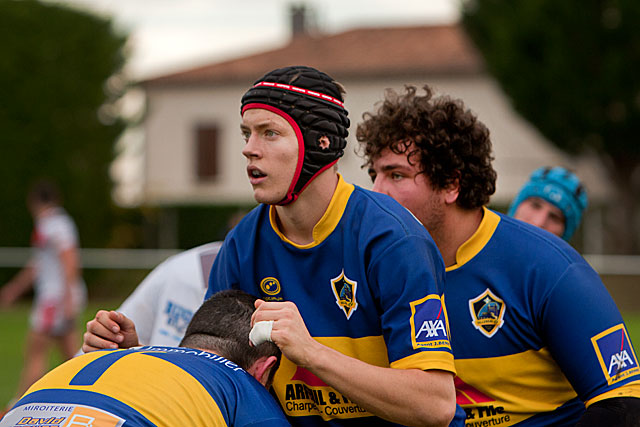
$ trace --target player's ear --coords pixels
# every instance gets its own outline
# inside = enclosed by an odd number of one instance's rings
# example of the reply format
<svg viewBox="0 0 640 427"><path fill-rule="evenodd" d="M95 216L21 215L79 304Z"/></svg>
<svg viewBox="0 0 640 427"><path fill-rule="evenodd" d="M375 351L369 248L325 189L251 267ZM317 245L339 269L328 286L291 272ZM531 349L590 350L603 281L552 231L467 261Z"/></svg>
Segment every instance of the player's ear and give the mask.
<svg viewBox="0 0 640 427"><path fill-rule="evenodd" d="M256 360L249 368L247 372L251 375L258 381L266 387L267 387L271 370L277 362L277 358L274 356L263 356Z"/></svg>
<svg viewBox="0 0 640 427"><path fill-rule="evenodd" d="M456 178L452 183L445 187L442 191L444 198L446 204L452 204L456 203L460 190L459 180Z"/></svg>

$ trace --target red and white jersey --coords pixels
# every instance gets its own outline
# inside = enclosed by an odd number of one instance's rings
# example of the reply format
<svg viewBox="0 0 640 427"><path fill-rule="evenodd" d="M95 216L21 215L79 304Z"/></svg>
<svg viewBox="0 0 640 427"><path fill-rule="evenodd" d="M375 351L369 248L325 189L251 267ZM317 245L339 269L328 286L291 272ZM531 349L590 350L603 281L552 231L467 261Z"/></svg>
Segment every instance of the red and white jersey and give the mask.
<svg viewBox="0 0 640 427"><path fill-rule="evenodd" d="M75 224L69 215L61 208L52 208L36 219L32 237L32 245L34 252L36 277L35 282L35 296L36 302L44 300L51 301L59 301L64 297L65 277L60 255L62 251L72 248L78 248L78 234ZM80 304L86 297L86 289L82 279L79 275L73 291L74 302Z"/></svg>

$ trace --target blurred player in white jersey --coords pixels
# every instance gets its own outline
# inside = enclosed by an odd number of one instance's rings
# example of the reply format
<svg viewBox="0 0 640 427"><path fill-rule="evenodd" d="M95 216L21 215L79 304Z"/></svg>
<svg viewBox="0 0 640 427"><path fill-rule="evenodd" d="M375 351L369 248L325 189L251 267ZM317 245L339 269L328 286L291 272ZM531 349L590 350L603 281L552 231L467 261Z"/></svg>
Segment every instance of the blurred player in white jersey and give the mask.
<svg viewBox="0 0 640 427"><path fill-rule="evenodd" d="M86 288L81 276L79 253L78 233L73 220L60 205L59 192L53 183L46 181L40 181L33 186L27 197L27 204L34 220L34 228L31 240L33 255L27 265L0 290L0 301L4 307L8 307L33 286L34 290L34 299L30 319L30 328L25 351L25 364L17 392L20 396L28 387L46 372L48 349L54 343L58 345L65 359L71 358L76 351L79 338L75 320L84 308L86 301Z"/></svg>
<svg viewBox="0 0 640 427"><path fill-rule="evenodd" d="M142 345L159 345L178 346L193 314L202 303L208 283L208 279L211 267L222 242L211 242L172 256L154 269L139 285L117 310L134 320L139 340Z"/></svg>
<svg viewBox="0 0 640 427"><path fill-rule="evenodd" d="M123 314L134 321L140 345L155 345L178 346L183 337L186 327L195 311L199 308L203 301L211 268L222 243L221 241L203 244L170 257L153 269L116 311ZM247 212L240 209L229 218L227 225L227 231L233 228Z"/></svg>

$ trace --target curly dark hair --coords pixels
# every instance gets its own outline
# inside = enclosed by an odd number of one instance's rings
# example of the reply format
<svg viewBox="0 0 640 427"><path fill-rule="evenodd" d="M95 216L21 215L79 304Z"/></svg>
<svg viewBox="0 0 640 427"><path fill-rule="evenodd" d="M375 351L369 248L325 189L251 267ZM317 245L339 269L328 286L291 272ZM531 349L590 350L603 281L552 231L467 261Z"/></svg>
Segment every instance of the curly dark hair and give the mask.
<svg viewBox="0 0 640 427"><path fill-rule="evenodd" d="M423 88L426 94L422 96L416 95L417 87L406 85L404 94L400 95L390 88L385 91L385 99L374 113L363 113L364 121L357 126L356 137L360 144L360 155L366 159L365 167L371 165L373 160L386 148L397 154L406 153L410 164L419 161L421 173L425 173L434 189L443 189L458 181L459 187L458 206L465 209L474 209L487 204L495 189L496 173L491 164L493 159L489 131L461 101L444 96L434 98L432 89L426 84Z"/></svg>

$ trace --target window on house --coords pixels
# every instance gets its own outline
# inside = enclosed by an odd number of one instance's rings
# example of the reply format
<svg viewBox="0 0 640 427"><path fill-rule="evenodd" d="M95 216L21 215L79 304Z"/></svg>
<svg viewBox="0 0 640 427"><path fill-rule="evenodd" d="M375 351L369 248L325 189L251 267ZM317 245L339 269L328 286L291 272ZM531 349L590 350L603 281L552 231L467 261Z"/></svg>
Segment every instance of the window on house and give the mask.
<svg viewBox="0 0 640 427"><path fill-rule="evenodd" d="M211 125L201 125L196 127L196 167L198 180L208 180L217 176L218 172L218 127Z"/></svg>

